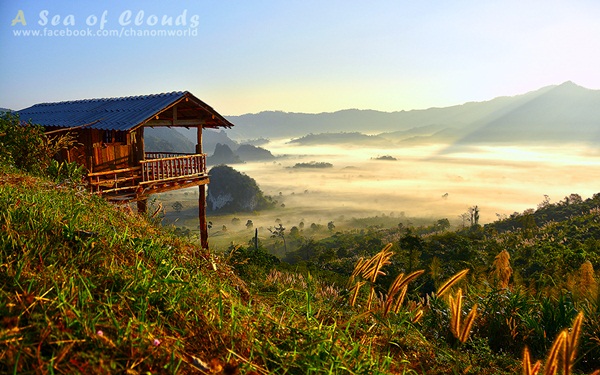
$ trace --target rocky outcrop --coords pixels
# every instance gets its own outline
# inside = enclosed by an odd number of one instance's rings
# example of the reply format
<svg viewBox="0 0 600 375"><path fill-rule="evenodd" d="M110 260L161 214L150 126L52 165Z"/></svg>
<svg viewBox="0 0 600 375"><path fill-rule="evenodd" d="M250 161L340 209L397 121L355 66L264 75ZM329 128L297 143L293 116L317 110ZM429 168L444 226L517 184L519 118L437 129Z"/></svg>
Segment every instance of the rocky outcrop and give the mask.
<svg viewBox="0 0 600 375"><path fill-rule="evenodd" d="M210 178L210 184L208 185L207 208L209 212L227 213L232 212L248 212L271 208L275 205L271 198L263 194L255 180L248 176L239 172L228 166L224 165L214 166L209 172Z"/></svg>

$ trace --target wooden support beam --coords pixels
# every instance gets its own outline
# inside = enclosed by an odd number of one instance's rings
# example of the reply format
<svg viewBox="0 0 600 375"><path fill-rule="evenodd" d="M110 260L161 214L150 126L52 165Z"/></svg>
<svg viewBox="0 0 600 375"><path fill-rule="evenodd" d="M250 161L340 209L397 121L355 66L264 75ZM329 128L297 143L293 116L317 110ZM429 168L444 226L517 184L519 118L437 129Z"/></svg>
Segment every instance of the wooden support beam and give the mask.
<svg viewBox="0 0 600 375"><path fill-rule="evenodd" d="M138 185L142 187L142 192L141 194L145 195L161 193L192 187L206 184L209 182L209 178L207 176L200 179L191 180L187 180L180 182L175 186L173 183L157 181L149 185Z"/></svg>
<svg viewBox="0 0 600 375"><path fill-rule="evenodd" d="M151 127L160 126L167 126L167 127L171 126L192 127L201 126L205 124L205 121L201 119L174 120L165 120L153 119L149 121L144 125Z"/></svg>
<svg viewBox="0 0 600 375"><path fill-rule="evenodd" d="M208 244L208 232L206 216L206 185L199 185L199 196L198 200L199 206L199 216L200 236L200 240L202 249L208 249L209 245Z"/></svg>
<svg viewBox="0 0 600 375"><path fill-rule="evenodd" d="M201 247L204 249L208 249L208 232L206 216L206 185L199 185L199 196L198 200L199 208L199 221L200 231ZM199 126L197 129L197 137L196 154L203 154L202 141L202 127Z"/></svg>
<svg viewBox="0 0 600 375"><path fill-rule="evenodd" d="M196 150L196 154L203 154L203 149L202 142L203 138L202 127L198 127L197 130L197 139Z"/></svg>

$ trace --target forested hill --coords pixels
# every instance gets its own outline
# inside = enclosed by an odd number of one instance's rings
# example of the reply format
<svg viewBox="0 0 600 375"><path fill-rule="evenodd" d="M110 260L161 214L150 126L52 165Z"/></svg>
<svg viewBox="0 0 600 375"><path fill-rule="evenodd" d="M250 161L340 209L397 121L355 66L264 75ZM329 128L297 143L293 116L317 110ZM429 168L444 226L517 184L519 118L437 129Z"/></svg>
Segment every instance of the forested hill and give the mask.
<svg viewBox="0 0 600 375"><path fill-rule="evenodd" d="M504 231L520 229L530 229L534 226L540 227L552 222L560 222L579 217L585 217L600 211L600 192L592 197L584 200L579 194L572 194L555 203L551 203L548 197L534 209L527 210L522 213L514 213L508 217L486 225L499 231Z"/></svg>

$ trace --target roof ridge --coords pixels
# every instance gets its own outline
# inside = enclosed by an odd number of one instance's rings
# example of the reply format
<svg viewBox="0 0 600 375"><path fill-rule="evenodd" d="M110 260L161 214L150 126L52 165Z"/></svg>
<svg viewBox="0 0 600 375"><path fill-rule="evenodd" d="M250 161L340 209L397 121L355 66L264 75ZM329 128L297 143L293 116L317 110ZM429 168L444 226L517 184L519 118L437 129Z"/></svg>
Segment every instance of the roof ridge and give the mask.
<svg viewBox="0 0 600 375"><path fill-rule="evenodd" d="M50 103L40 103L17 112L23 117L42 126L71 127L79 126L96 121L90 128L105 130L129 130L144 124L157 115L187 98L191 98L190 104L183 105L181 114L185 114L187 106L199 111L197 119L207 118L210 124L201 125L208 127L229 127L234 126L211 107L197 98L188 91L173 91L165 93L121 97L90 99L83 99ZM210 116L205 116L206 112Z"/></svg>
<svg viewBox="0 0 600 375"><path fill-rule="evenodd" d="M182 95L188 93L188 91L170 91L172 92L167 92L152 94L115 97L92 98L72 100L67 100L55 102L44 102L35 104L34 106L58 105L62 105L68 103L79 103L90 102L113 101L122 100L141 99L150 97L171 96L171 95L176 96Z"/></svg>

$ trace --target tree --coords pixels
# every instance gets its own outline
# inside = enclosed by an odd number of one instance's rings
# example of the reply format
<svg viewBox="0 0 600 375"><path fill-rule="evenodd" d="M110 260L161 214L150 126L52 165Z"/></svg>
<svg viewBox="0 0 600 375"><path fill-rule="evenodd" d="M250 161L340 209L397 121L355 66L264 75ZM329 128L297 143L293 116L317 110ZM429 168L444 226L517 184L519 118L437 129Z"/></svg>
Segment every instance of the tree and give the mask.
<svg viewBox="0 0 600 375"><path fill-rule="evenodd" d="M474 206L469 208L468 212L470 217L471 226L477 226L479 221L479 209L477 205Z"/></svg>
<svg viewBox="0 0 600 375"><path fill-rule="evenodd" d="M450 224L449 219L446 218L437 220L435 225L436 231L443 231L450 228Z"/></svg>
<svg viewBox="0 0 600 375"><path fill-rule="evenodd" d="M335 226L333 222L334 221L330 221L327 225L329 231L333 231L335 228Z"/></svg>
<svg viewBox="0 0 600 375"><path fill-rule="evenodd" d="M411 272L418 266L420 257L424 248L424 242L422 238L418 235L413 233L413 232L409 227L406 232L399 242L400 248L408 253L406 257L408 261L407 268L407 272Z"/></svg>
<svg viewBox="0 0 600 375"><path fill-rule="evenodd" d="M548 195L544 195L544 200L540 203L538 204L537 208L540 209L546 208L550 206L550 198Z"/></svg>
<svg viewBox="0 0 600 375"><path fill-rule="evenodd" d="M297 226L293 226L290 230L290 236L295 237L299 236L299 230Z"/></svg>
<svg viewBox="0 0 600 375"><path fill-rule="evenodd" d="M284 246L284 252L287 256L287 248L285 236L285 228L281 223L276 227L273 228L271 227L267 229L271 232L271 238L281 238L283 242Z"/></svg>

